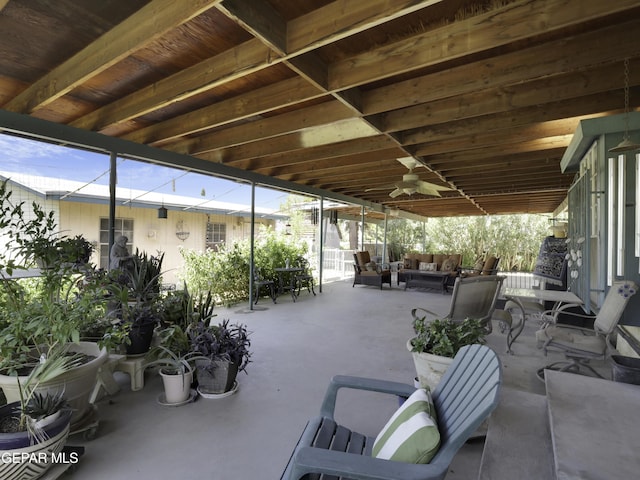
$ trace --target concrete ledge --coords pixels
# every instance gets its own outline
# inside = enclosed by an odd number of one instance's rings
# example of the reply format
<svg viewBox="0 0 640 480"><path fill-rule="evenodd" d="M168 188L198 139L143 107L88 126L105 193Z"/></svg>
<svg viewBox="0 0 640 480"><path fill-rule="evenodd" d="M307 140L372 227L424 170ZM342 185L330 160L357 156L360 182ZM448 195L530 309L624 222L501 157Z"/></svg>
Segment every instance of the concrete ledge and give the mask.
<svg viewBox="0 0 640 480"><path fill-rule="evenodd" d="M640 428L640 420L637 413L640 402L640 390L638 386L575 374L545 370L545 377L557 473L557 477L564 480L601 479L628 479L637 478L640 470L640 458L637 453L638 435Z"/></svg>
<svg viewBox="0 0 640 480"><path fill-rule="evenodd" d="M547 401L546 396L502 387L500 394L500 403L490 417L486 440L481 461L479 480L511 480L519 478L527 478L539 480L555 479L551 438L547 409Z"/></svg>

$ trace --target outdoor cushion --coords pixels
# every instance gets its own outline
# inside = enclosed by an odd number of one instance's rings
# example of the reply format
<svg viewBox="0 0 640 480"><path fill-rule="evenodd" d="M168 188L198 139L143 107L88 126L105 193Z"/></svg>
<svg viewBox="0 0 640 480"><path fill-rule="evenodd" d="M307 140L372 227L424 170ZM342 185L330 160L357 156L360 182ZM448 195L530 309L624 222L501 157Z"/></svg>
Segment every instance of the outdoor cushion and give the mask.
<svg viewBox="0 0 640 480"><path fill-rule="evenodd" d="M439 264L435 263L420 262L419 269L419 270L426 271L436 271Z"/></svg>
<svg viewBox="0 0 640 480"><path fill-rule="evenodd" d="M455 270L456 266L455 262L453 259L449 258L449 259L444 260L442 264L441 271L446 272L450 272L454 270Z"/></svg>
<svg viewBox="0 0 640 480"><path fill-rule="evenodd" d="M367 263L371 262L371 260L370 255L368 251L358 251L360 252L356 252L357 261L359 266L364 267Z"/></svg>
<svg viewBox="0 0 640 480"><path fill-rule="evenodd" d="M484 263L482 274L492 274L492 272L495 268L497 263L497 258L494 256L488 256Z"/></svg>
<svg viewBox="0 0 640 480"><path fill-rule="evenodd" d="M448 259L448 255L442 254L434 254L433 257L433 262L437 263L438 265L442 265L443 262L447 257Z"/></svg>
<svg viewBox="0 0 640 480"><path fill-rule="evenodd" d="M435 410L430 391L423 389L417 389L393 415L375 439L372 450L372 456L378 458L408 463L429 463L437 452L440 445L440 434L436 422Z"/></svg>
<svg viewBox="0 0 640 480"><path fill-rule="evenodd" d="M484 265L484 261L481 259L479 259L475 264L473 268L474 273L481 273L482 270Z"/></svg>

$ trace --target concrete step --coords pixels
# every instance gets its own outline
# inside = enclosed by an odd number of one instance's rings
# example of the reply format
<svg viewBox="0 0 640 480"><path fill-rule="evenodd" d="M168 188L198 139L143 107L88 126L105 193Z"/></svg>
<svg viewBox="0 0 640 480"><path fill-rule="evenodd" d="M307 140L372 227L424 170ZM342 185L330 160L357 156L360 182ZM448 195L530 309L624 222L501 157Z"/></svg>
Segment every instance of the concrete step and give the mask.
<svg viewBox="0 0 640 480"><path fill-rule="evenodd" d="M489 419L488 430L482 457L479 476L479 480L512 480L518 478L529 478L539 480L550 480L555 479L551 438L548 416L547 400L546 396L503 387L500 394L500 403Z"/></svg>
<svg viewBox="0 0 640 480"><path fill-rule="evenodd" d="M640 403L640 387L582 375L546 370L545 375L550 420L557 479L591 479L624 480L638 477L640 469L640 458L637 453L640 425L638 410Z"/></svg>

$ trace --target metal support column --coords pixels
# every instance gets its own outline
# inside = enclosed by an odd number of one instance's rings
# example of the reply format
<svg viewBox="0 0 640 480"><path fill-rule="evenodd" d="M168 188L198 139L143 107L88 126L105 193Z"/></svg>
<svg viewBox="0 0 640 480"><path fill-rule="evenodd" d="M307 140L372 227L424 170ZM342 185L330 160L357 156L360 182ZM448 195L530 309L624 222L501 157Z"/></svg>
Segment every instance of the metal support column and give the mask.
<svg viewBox="0 0 640 480"><path fill-rule="evenodd" d="M384 216L384 221L383 226L384 224L383 239L383 248L382 263L387 263L388 259L387 250L387 239L388 219L388 215L385 211Z"/></svg>
<svg viewBox="0 0 640 480"><path fill-rule="evenodd" d="M325 197L321 196L319 206L319 237L318 262L318 273L319 271L318 286L319 292L322 292L323 270L324 246L324 230L325 232L324 223L324 198Z"/></svg>
<svg viewBox="0 0 640 480"><path fill-rule="evenodd" d="M109 216L108 239L109 258L112 247L115 241L115 222L116 200L117 167L117 154L114 152L110 152L110 161L109 194ZM107 261L107 268L111 262Z"/></svg>
<svg viewBox="0 0 640 480"><path fill-rule="evenodd" d="M252 310L254 309L253 303L254 289L255 288L254 281L254 265L255 225L255 182L251 182L251 193L250 236L250 269L249 276L250 274L249 285L249 309Z"/></svg>
<svg viewBox="0 0 640 480"><path fill-rule="evenodd" d="M365 219L365 208L363 204L361 207L361 243L360 250L364 252L364 247Z"/></svg>

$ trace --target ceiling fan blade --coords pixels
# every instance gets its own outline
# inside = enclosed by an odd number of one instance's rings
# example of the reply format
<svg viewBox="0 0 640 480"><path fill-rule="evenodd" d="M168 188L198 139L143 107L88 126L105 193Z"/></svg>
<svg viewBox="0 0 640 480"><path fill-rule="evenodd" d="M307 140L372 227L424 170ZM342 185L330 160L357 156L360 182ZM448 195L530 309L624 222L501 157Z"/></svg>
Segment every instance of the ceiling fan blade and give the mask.
<svg viewBox="0 0 640 480"><path fill-rule="evenodd" d="M427 188L429 187L421 187L416 190L416 192L421 194L424 195L428 195L432 196L441 197L441 196L438 190Z"/></svg>
<svg viewBox="0 0 640 480"><path fill-rule="evenodd" d="M423 188L425 188L438 191L448 191L452 190L450 187L444 186L439 185L428 182L422 181L418 181L417 183L418 189Z"/></svg>
<svg viewBox="0 0 640 480"><path fill-rule="evenodd" d="M403 164L407 169L412 170L420 166L425 166L412 157L408 156L410 157L405 157L397 158L397 161Z"/></svg>
<svg viewBox="0 0 640 480"><path fill-rule="evenodd" d="M403 189L397 188L388 194L392 198L394 198L404 193Z"/></svg>
<svg viewBox="0 0 640 480"><path fill-rule="evenodd" d="M374 187L366 189L365 188L365 192L383 190L388 190L398 188L396 184L391 184L389 185L377 187Z"/></svg>

